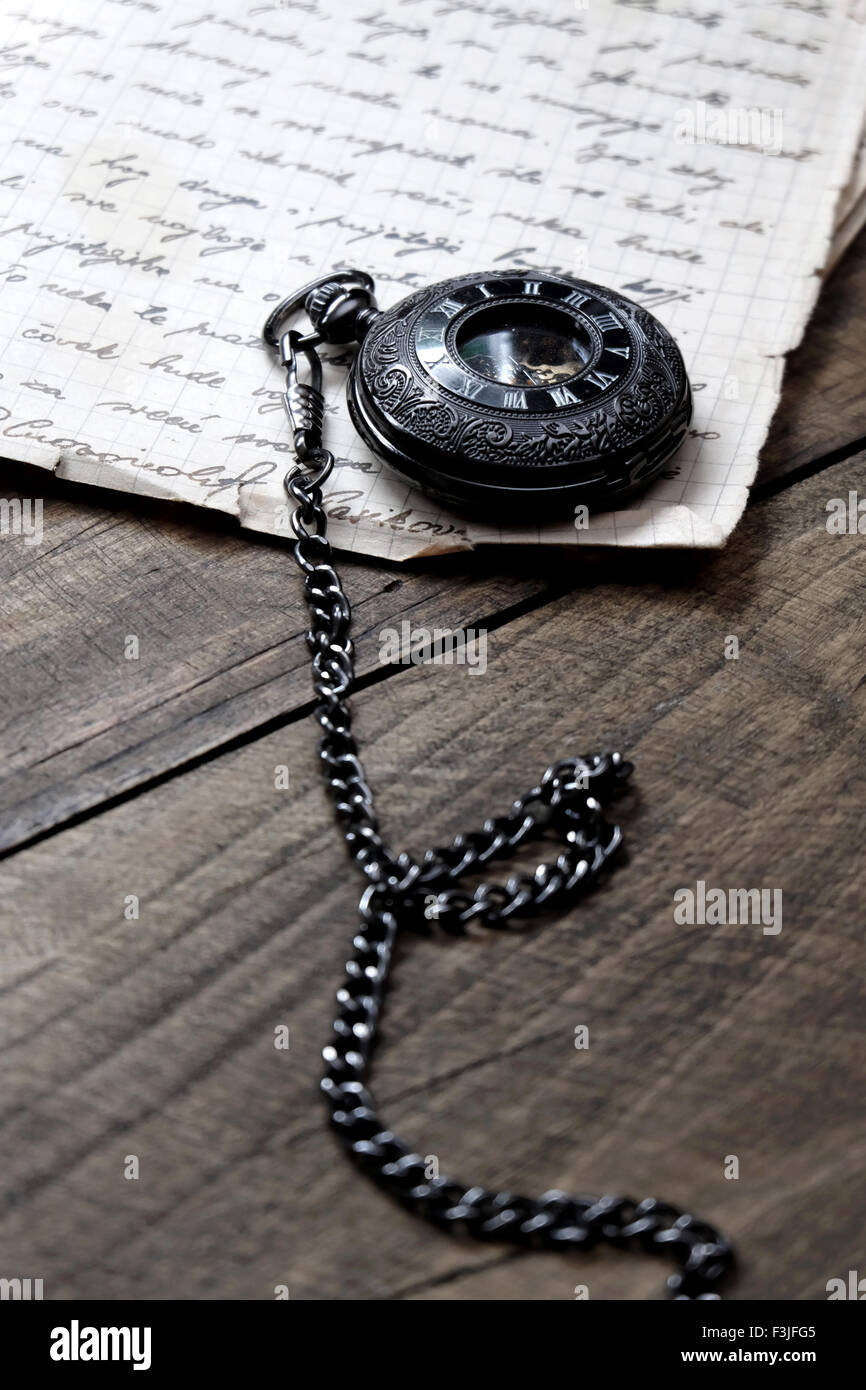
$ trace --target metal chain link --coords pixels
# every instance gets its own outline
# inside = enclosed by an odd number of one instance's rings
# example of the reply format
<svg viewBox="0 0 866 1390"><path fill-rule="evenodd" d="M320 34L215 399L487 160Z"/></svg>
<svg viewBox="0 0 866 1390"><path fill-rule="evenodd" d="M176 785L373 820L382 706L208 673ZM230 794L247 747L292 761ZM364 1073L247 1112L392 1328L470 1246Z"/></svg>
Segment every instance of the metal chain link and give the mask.
<svg viewBox="0 0 866 1390"><path fill-rule="evenodd" d="M534 1198L428 1175L428 1161L385 1126L366 1084L398 931L464 933L473 925L496 929L572 902L609 868L622 843L621 828L604 820L603 807L621 791L633 768L616 753L601 753L560 761L547 769L538 785L513 802L507 812L417 858L394 853L383 840L351 726L347 697L354 678L350 607L333 564L322 491L335 459L322 445L318 403L308 400L303 432L296 432L300 462L286 476L286 489L296 505L290 518L312 620L306 638L311 655L321 767L349 853L369 880L360 902L361 924L337 999L339 1011L333 1026L334 1039L324 1050L326 1072L321 1086L330 1105L332 1124L354 1161L402 1204L443 1228L526 1247L582 1251L603 1242L670 1256L679 1267L666 1284L676 1300L718 1299L718 1285L734 1264L732 1246L713 1226L654 1198L637 1201L616 1195L572 1197L555 1190ZM563 847L553 863L541 865L533 874L514 874L503 883L482 882L470 892L458 882L550 830L561 836ZM309 341L283 335L280 345L296 407L298 392L296 344L310 357ZM298 423L287 395L290 422Z"/></svg>

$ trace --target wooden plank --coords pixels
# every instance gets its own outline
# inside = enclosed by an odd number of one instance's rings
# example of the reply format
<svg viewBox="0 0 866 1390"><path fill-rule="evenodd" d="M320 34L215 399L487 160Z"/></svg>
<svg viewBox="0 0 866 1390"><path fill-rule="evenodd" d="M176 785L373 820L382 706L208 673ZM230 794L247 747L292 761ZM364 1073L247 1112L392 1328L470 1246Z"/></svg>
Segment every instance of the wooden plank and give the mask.
<svg viewBox="0 0 866 1390"><path fill-rule="evenodd" d="M656 1192L716 1220L739 1243L744 1267L734 1293L741 1298L825 1298L826 1280L856 1268L864 1247L863 952L857 876L864 687L860 646L864 552L860 537L827 534L826 500L866 486L865 455L755 505L725 553L695 556L601 557L583 589L509 623L489 639L486 676L446 667L407 668L357 697L358 729L390 838L418 850L476 822L532 782L549 759L612 741L636 758L637 796L623 812L632 855L605 888L562 918L489 940L407 942L397 970L374 1085L388 1119L448 1171L513 1188ZM15 856L2 867L10 962L3 1010L10 1043L0 1119L5 1204L0 1236L8 1266L45 1278L46 1297L269 1298L281 1282L298 1298L571 1298L578 1283L594 1298L659 1296L666 1267L611 1252L572 1259L456 1244L402 1213L351 1169L326 1131L316 1091L319 1057L353 924L359 882L341 854L315 772L312 728L299 724L273 732ZM775 937L755 926L681 927L673 921L673 891L701 880L712 886L782 888L784 925ZM291 1027L291 1051L274 1051L273 1027ZM575 1025L590 1026L590 1050L574 1051ZM289 765L292 791L274 789L276 765ZM141 1158L140 1181L121 1176L128 1154ZM126 895L139 895L140 919L124 921ZM741 1177L726 1182L722 1164L736 1154ZM725 640L739 639L739 659L725 660Z"/></svg>
<svg viewBox="0 0 866 1390"><path fill-rule="evenodd" d="M303 594L288 545L238 532L231 520L155 502L120 508L118 495L70 489L52 478L44 511L45 541L36 547L15 539L0 547L0 623L3 633L0 691L4 707L3 785L0 794L0 848L8 849L272 721L284 718L311 699ZM380 628L407 619L417 626L461 626L543 593L559 563L542 556L527 570L506 556L491 576L476 557L466 556L424 571L345 560L341 567L353 602L359 673L378 667ZM138 638L140 655L133 661L125 656L128 637ZM40 473L30 483L43 489L47 479Z"/></svg>

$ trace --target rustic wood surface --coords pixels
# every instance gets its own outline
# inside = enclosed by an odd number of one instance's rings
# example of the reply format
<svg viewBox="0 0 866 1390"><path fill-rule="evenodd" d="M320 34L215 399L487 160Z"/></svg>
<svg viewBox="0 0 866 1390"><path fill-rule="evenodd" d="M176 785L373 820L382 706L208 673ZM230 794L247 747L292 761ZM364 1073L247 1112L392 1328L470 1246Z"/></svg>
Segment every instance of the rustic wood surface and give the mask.
<svg viewBox="0 0 866 1390"><path fill-rule="evenodd" d="M866 241L862 238L825 287L812 327L792 360L756 497L726 550L718 555L488 553L404 568L344 561L366 686L356 697L358 732L390 840L417 850L473 825L532 784L549 760L608 743L636 761L636 795L621 808L631 856L602 890L567 914L513 934L453 942L408 940L399 959L373 1086L391 1123L459 1176L536 1193L549 1187L661 1195L718 1222L741 1249L736 1298L824 1299L826 1282L866 1260L862 908L859 873L863 795L863 536L827 534L827 500L866 490L866 407L862 398ZM658 1298L667 1266L610 1251L568 1258L457 1244L404 1214L351 1169L327 1130L317 1092L320 1053L354 922L359 883L339 847L317 778L297 580L284 544L237 535L228 521L66 486L6 464L5 489L47 495L44 546L0 545L4 767L1 876L4 1069L0 1111L1 1272L44 1279L46 1298L272 1298L276 1284L311 1299L571 1299L580 1283L596 1298ZM488 669L377 666L378 632L406 617L416 625L487 627ZM711 886L781 888L783 929L676 925L672 893L701 879ZM122 658L128 633L142 641L137 663ZM290 1027L290 1051L273 1048L277 1025ZM574 1028L589 1026L590 1049L574 1050ZM277 766L290 768L290 790L274 788ZM138 1181L123 1177L129 1154L141 1162ZM139 920L124 919L128 895L139 897ZM739 1158L739 1179L724 1178L726 1156ZM739 638L739 659L725 659L728 637Z"/></svg>

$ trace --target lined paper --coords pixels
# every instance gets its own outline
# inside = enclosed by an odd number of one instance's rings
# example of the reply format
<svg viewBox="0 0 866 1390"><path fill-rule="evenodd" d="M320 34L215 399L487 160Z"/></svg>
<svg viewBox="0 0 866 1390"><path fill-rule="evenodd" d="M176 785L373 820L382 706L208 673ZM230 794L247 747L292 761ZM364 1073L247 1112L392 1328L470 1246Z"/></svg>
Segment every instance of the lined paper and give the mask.
<svg viewBox="0 0 866 1390"><path fill-rule="evenodd" d="M825 268L866 207L862 150L866 29L846 0L717 5L701 0L568 0L528 9L501 2L383 0L370 10L325 0L266 5L118 0L22 5L4 6L0 260L0 339L3 343L0 452L81 482L222 509L257 531L289 535L283 477L292 460L279 367L259 337L274 300L339 264L372 272L383 308L434 280L477 270L523 267L573 274L623 292L655 313L679 341L696 394L692 432L646 495L626 510L529 527L502 527L444 511L376 459L354 434L345 405L346 354L328 349L326 433L338 460L326 496L332 541L344 549L397 559L489 543L721 546L741 515L778 397L785 355L802 337Z"/></svg>

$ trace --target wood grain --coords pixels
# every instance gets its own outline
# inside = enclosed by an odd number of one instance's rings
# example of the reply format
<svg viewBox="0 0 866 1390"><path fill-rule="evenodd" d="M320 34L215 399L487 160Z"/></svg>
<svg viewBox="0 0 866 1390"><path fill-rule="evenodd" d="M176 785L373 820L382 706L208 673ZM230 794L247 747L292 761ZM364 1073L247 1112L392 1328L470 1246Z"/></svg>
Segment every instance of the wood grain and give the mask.
<svg viewBox="0 0 866 1390"><path fill-rule="evenodd" d="M33 473L20 489L26 497L49 484L44 510L45 543L33 548L17 542L0 546L0 620L3 654L0 689L5 715L0 753L5 771L0 798L0 850L10 848L166 774L303 708L312 696L304 632L306 607L288 545L239 532L229 519L157 503L120 507L118 495L79 488L73 501L66 485ZM507 557L493 575L471 555L420 571L345 560L342 567L352 599L359 674L377 669L381 626L408 619L420 626L462 626L545 593L562 565L541 556L530 569ZM138 637L140 657L125 658L127 637Z"/></svg>
<svg viewBox="0 0 866 1390"><path fill-rule="evenodd" d="M359 734L390 838L417 850L474 823L532 783L551 758L612 742L636 760L637 796L623 811L632 856L606 887L565 916L509 936L453 942L407 941L399 963L374 1085L389 1121L460 1176L537 1192L549 1186L662 1194L719 1222L741 1247L740 1298L821 1299L828 1279L862 1266L864 1244L863 969L857 818L863 803L862 537L827 534L826 500L866 486L864 454L754 505L727 551L715 556L604 556L581 572L581 588L514 617L489 637L487 674L436 666L401 668L356 698ZM3 999L8 1042L0 1124L4 1203L0 1238L8 1266L45 1279L46 1297L269 1298L281 1282L299 1299L570 1299L579 1283L595 1298L658 1298L666 1267L606 1251L582 1260L456 1244L402 1213L351 1169L327 1132L315 1087L336 984L352 931L359 883L341 855L316 776L312 729L299 722L272 731L7 859L0 884L10 915ZM673 892L702 878L710 885L782 888L785 924L777 937L753 927L681 927L673 921ZM291 1027L291 1051L274 1051L273 1028ZM590 1026L590 1050L574 1051L574 1026ZM292 791L274 789L274 767L290 767ZM121 1176L128 1154L140 1156L140 1181ZM140 920L123 920L126 895L139 895ZM722 1163L734 1153L741 1177L726 1182ZM739 638L739 660L724 659L728 636Z"/></svg>

